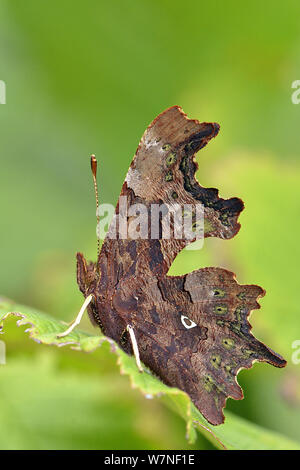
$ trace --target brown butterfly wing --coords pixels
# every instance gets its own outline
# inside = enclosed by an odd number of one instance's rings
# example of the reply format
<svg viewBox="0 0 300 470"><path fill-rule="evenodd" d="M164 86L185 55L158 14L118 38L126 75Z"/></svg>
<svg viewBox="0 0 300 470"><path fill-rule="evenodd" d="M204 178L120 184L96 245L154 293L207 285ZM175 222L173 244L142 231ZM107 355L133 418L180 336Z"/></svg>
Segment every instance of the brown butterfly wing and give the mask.
<svg viewBox="0 0 300 470"><path fill-rule="evenodd" d="M179 106L174 106L159 115L145 131L129 169L121 192L115 215L120 216L120 202L124 197L127 202L127 214L132 204L142 204L150 210L152 204L166 204L171 210L174 205L195 204L203 204L205 221L204 220L205 237L218 237L226 239L232 238L239 231L240 225L237 221L239 214L243 209L243 202L237 198L233 198L226 200L219 198L217 188L202 188L195 179L195 173L198 167L194 159L194 154L208 143L219 131L219 125L215 123L200 123L196 120L189 120ZM176 256L186 244L186 240L171 239L161 239L158 251L162 252L163 260L159 260L156 264L164 264L160 271L166 273ZM108 236L104 242L102 250L102 257L107 252L110 258L118 257L119 249L119 240L113 240ZM147 250L157 245L151 238L149 233L149 240L135 240ZM128 233L122 243L124 253L124 246L131 244L131 238ZM131 259L122 262L131 264ZM113 231L111 225L109 232Z"/></svg>
<svg viewBox="0 0 300 470"><path fill-rule="evenodd" d="M128 353L133 353L126 329L128 323L134 328L142 361L166 383L180 388L188 393L197 407L212 424L220 424L224 419L222 411L227 397L242 398L242 392L236 381L238 369L251 367L254 360L265 361L279 367L285 366L285 361L252 336L247 318L252 310L259 307L256 298L265 294L259 286L239 286L231 272L218 268L204 268L184 276L168 277L167 273L175 257L189 243L184 239L163 239L161 235L156 239L152 239L150 223L148 227L148 239L133 239L128 229L133 219L129 210L135 204L142 204L146 209L146 215L150 216L152 204L179 205L201 203L204 207L204 237L214 236L226 239L233 237L239 230L238 216L243 208L242 200L235 198L226 200L219 198L217 189L201 187L195 179L196 164L193 157L196 152L207 144L219 131L219 124L189 120L179 107L172 107L158 116L146 130L130 167L122 189L114 220L103 244L97 264L87 264L82 255L78 254L78 283L85 296L92 292L96 300L89 309L91 320L96 323ZM125 212L125 235L117 231L115 239L111 237L120 222L117 218ZM194 322L195 326L187 328L188 322Z"/></svg>
<svg viewBox="0 0 300 470"><path fill-rule="evenodd" d="M285 360L269 349L251 334L251 327L248 320L251 311L260 307L256 299L265 294L262 288L252 285L238 285L232 272L219 268L205 268L183 276L167 277L159 281L157 285L162 295L162 301L147 309L154 325L161 330L156 337L163 338L164 351L154 352L155 368L161 371L164 381L174 386L175 385L188 393L197 407L211 424L221 424L224 420L222 409L228 397L239 399L243 398L243 393L236 380L236 375L241 368L250 368L254 361L264 361L278 367L284 367ZM184 327L185 322L189 323L194 322L196 326L188 328ZM151 289L147 289L150 294L146 302L151 303ZM164 323L155 323L164 317ZM150 322L149 314L145 317ZM183 323L182 317L186 319Z"/></svg>

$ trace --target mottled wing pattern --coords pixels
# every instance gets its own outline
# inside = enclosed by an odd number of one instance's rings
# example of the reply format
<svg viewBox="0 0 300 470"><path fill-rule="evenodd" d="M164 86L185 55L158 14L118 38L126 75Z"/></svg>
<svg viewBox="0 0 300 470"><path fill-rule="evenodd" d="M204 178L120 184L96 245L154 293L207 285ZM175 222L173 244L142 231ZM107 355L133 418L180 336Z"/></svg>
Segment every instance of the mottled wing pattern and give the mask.
<svg viewBox="0 0 300 470"><path fill-rule="evenodd" d="M151 123L143 136L127 175L116 210L116 217L103 244L97 263L87 264L82 255L78 253L78 283L85 296L93 292L96 301L89 307L89 314L92 321L100 326L105 334L111 337L128 353L133 353L126 328L129 323L134 329L142 361L167 384L178 387L187 392L202 414L213 424L221 424L224 419L222 410L228 396L239 400L244 396L236 380L236 376L240 368L249 368L255 360L268 362L279 367L285 366L285 361L259 341L251 334L248 319L251 310L259 308L257 298L264 295L264 290L257 286L237 284L233 273L220 268L205 268L182 276L170 277L167 273L175 257L187 244L186 239L151 239L151 230L148 226L148 239L134 239L128 234L124 237L110 238L112 231L118 224L115 220L121 213L122 198L126 200L127 226L131 223L130 208L135 204L143 204L150 216L150 205L163 203L169 206L200 203L204 206L204 236L228 239L234 236L239 230L238 216L243 209L243 202L238 197L225 200L219 197L217 189L201 187L195 179L196 164L193 155L220 131L217 123L202 123L188 119L179 107L172 107L161 114Z"/></svg>
<svg viewBox="0 0 300 470"><path fill-rule="evenodd" d="M278 367L284 367L285 360L272 351L254 337L250 332L251 328L248 319L251 310L260 308L256 298L264 295L263 289L254 285L239 285L236 281L233 273L221 268L204 268L183 276L167 277L151 284L141 295L140 309L143 311L144 323L139 325L140 343L147 346L144 352L146 363L151 359L153 369L169 385L175 385L188 393L197 407L211 424L219 424L225 421L222 410L228 397L239 399L243 398L243 393L236 380L236 375L241 368L250 368L254 361L264 361ZM153 347L152 336L157 339ZM155 296L155 302L150 300Z"/></svg>
<svg viewBox="0 0 300 470"><path fill-rule="evenodd" d="M168 109L157 117L149 126L142 138L125 180L122 190L121 195L131 196L131 202L141 202L148 205L162 203L167 204L171 209L174 204L182 205L200 203L204 205L205 227L205 237L218 237L226 239L231 238L238 232L240 225L237 221L239 214L243 209L243 203L238 197L225 200L218 196L218 190L214 188L204 188L196 181L195 176L198 166L194 159L195 153L206 146L208 142L218 134L220 126L216 123L200 123L196 120L190 120L177 105ZM172 240L162 240L161 244L165 265L166 272L177 254L186 245L185 241Z"/></svg>

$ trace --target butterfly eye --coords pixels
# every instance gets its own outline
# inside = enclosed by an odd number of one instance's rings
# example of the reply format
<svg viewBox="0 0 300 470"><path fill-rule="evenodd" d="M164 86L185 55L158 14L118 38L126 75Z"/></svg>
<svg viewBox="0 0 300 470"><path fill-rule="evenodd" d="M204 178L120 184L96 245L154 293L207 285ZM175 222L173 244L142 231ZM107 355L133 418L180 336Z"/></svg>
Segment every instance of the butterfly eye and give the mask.
<svg viewBox="0 0 300 470"><path fill-rule="evenodd" d="M188 316L181 315L181 321L183 325L186 329L190 329L198 325L187 317Z"/></svg>

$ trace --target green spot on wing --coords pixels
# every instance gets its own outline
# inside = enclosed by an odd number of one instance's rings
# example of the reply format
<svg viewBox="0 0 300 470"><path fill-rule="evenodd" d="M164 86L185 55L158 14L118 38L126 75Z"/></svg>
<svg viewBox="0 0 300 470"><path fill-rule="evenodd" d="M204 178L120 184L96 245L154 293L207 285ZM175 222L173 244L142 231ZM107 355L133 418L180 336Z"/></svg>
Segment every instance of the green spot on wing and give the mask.
<svg viewBox="0 0 300 470"><path fill-rule="evenodd" d="M169 182L173 180L173 176L172 171L170 171L166 174L165 179L166 180L164 181Z"/></svg>
<svg viewBox="0 0 300 470"><path fill-rule="evenodd" d="M216 369L219 369L221 362L221 356L218 354L213 354L211 357L210 362L212 366Z"/></svg>
<svg viewBox="0 0 300 470"><path fill-rule="evenodd" d="M225 305L216 305L214 308L214 313L222 315L225 314L227 314L228 310L228 307Z"/></svg>
<svg viewBox="0 0 300 470"><path fill-rule="evenodd" d="M176 154L173 152L171 152L166 158L166 164L168 167L172 165L176 162L177 158Z"/></svg>
<svg viewBox="0 0 300 470"><path fill-rule="evenodd" d="M213 296L217 298L221 298L225 297L226 293L225 290L224 290L220 288L215 288L213 291Z"/></svg>

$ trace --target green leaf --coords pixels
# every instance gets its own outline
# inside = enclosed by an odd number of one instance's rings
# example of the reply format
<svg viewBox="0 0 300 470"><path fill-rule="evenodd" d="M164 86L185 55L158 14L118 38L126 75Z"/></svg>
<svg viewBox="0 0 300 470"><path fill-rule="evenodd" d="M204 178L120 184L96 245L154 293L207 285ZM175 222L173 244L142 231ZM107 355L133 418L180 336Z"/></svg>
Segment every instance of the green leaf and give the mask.
<svg viewBox="0 0 300 470"><path fill-rule="evenodd" d="M51 316L28 307L17 305L4 299L0 304L0 329L3 333L4 320L10 316L18 317L18 326L30 324L26 331L32 339L43 344L59 346L69 345L78 351L91 352L100 346L104 342L109 342L112 352L116 354L121 373L129 376L132 387L141 391L146 398L156 397L163 401L166 405L180 415L186 421L187 439L192 443L196 438L196 430L200 432L218 448L223 449L300 449L299 444L279 434L272 432L240 418L227 411L225 424L216 427L209 424L195 407L186 393L176 388L166 386L146 369L144 373L139 372L134 359L122 351L114 341L101 334L96 336L79 330L74 331L64 338L57 338L57 335L66 329L66 325Z"/></svg>

